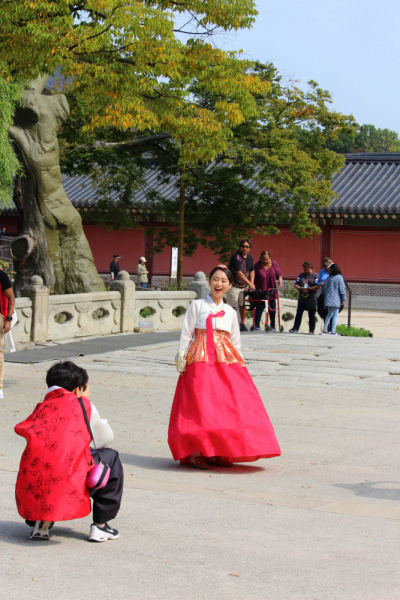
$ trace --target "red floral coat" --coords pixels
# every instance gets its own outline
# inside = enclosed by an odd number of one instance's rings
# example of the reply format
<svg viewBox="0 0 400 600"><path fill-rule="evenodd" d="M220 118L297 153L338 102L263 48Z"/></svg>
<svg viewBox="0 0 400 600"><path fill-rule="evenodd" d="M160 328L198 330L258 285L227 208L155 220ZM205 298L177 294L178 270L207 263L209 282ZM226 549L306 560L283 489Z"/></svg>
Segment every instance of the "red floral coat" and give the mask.
<svg viewBox="0 0 400 600"><path fill-rule="evenodd" d="M76 396L62 387L47 394L42 402L38 404L31 415L24 421L15 426L16 433L27 439L27 444L22 456L16 484L16 501L19 514L25 519L32 520L62 521L86 517L91 511L89 491L86 485L86 479L91 463L91 459L89 443L91 439L86 425L81 407ZM91 402L82 396L83 402L90 422Z"/></svg>

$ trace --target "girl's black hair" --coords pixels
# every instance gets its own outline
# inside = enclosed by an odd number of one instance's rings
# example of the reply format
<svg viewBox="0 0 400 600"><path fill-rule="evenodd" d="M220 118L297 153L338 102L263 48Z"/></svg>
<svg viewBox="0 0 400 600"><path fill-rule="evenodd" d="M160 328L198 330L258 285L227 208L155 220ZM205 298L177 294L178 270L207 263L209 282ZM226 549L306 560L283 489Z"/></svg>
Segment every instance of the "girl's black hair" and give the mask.
<svg viewBox="0 0 400 600"><path fill-rule="evenodd" d="M212 269L211 273L210 271L209 279L210 281L215 272L219 270L223 271L226 275L230 284L233 284L233 276L231 272L228 268L223 265L219 265Z"/></svg>
<svg viewBox="0 0 400 600"><path fill-rule="evenodd" d="M51 367L48 371L46 377L46 383L49 388L53 386L58 386L71 392L77 388L81 388L85 390L89 380L88 374L86 370L78 366L71 361L60 361Z"/></svg>
<svg viewBox="0 0 400 600"><path fill-rule="evenodd" d="M332 263L328 271L330 276L338 275L342 275L342 273L340 269L336 263Z"/></svg>

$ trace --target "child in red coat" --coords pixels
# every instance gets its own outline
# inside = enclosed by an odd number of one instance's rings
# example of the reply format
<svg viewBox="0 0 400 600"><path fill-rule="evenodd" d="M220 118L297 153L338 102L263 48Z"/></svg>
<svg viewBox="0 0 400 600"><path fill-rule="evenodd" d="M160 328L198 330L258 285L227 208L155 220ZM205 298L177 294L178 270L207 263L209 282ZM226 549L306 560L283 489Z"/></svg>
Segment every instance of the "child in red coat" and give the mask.
<svg viewBox="0 0 400 600"><path fill-rule="evenodd" d="M64 521L86 517L91 511L90 496L93 500L93 523L90 530L89 541L98 542L119 538L118 531L110 527L107 522L116 516L120 508L123 486L123 469L117 451L105 447L113 441L114 436L107 420L101 419L97 410L90 400L89 378L87 372L70 361L56 363L49 369L46 379L48 389L43 401L38 404L31 415L15 427L16 433L27 439L27 445L22 455L16 486L16 502L19 513L33 529L30 539L50 540L49 531L56 521ZM100 460L110 466L111 472L107 483L102 489L90 490L86 484L86 478L93 462L97 464ZM78 397L83 403L93 435L92 441Z"/></svg>

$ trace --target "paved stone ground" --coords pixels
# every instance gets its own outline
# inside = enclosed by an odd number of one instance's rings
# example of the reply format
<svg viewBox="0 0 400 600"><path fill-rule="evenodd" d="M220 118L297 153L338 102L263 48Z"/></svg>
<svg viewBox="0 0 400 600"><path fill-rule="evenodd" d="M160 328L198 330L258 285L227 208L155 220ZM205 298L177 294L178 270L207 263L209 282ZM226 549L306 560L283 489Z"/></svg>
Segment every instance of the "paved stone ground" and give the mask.
<svg viewBox="0 0 400 600"><path fill-rule="evenodd" d="M169 414L177 377L173 364L176 342L169 342L77 359L90 373L93 401L110 421L116 435L115 446L120 452L125 467L126 483L122 509L114 523L122 535L118 541L95 545L86 543L91 517L54 526L52 542L39 544L27 541L29 530L16 513L12 490L24 442L13 433L12 426L30 412L45 391L44 374L51 363L28 365L7 363L1 423L1 518L0 539L2 563L0 583L5 599L12 600L32 595L36 600L90 600L124 598L151 600L377 600L399 600L400 517L399 438L400 345L396 340L337 338L303 335L254 333L243 336L244 355L267 408L282 448L282 457L247 465L201 472L173 463L166 440Z"/></svg>
<svg viewBox="0 0 400 600"><path fill-rule="evenodd" d="M400 339L400 312L385 312L369 310L352 310L351 324L355 327L367 329L373 333L374 338L383 338ZM340 313L338 323L341 324L347 325L347 310L345 309Z"/></svg>

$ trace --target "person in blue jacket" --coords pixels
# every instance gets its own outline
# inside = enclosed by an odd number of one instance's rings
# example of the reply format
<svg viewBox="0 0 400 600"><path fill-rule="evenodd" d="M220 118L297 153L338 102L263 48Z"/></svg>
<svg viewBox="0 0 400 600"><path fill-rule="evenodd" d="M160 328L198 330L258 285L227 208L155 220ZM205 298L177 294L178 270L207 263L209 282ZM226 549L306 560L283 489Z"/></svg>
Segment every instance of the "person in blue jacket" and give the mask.
<svg viewBox="0 0 400 600"><path fill-rule="evenodd" d="M340 269L336 263L333 263L329 269L329 275L324 284L324 304L328 311L328 313L324 323L322 334L329 334L328 327L332 320L332 329L330 334L337 336L336 329L339 312L339 310L344 304L346 300L346 292L345 283Z"/></svg>
<svg viewBox="0 0 400 600"><path fill-rule="evenodd" d="M319 273L317 284L321 290L321 292L318 298L317 309L318 314L324 323L328 313L325 307L324 284L326 280L329 276L329 270L333 262L329 257L325 257L322 262L323 266ZM331 325L330 323L328 330L329 332L331 329Z"/></svg>

